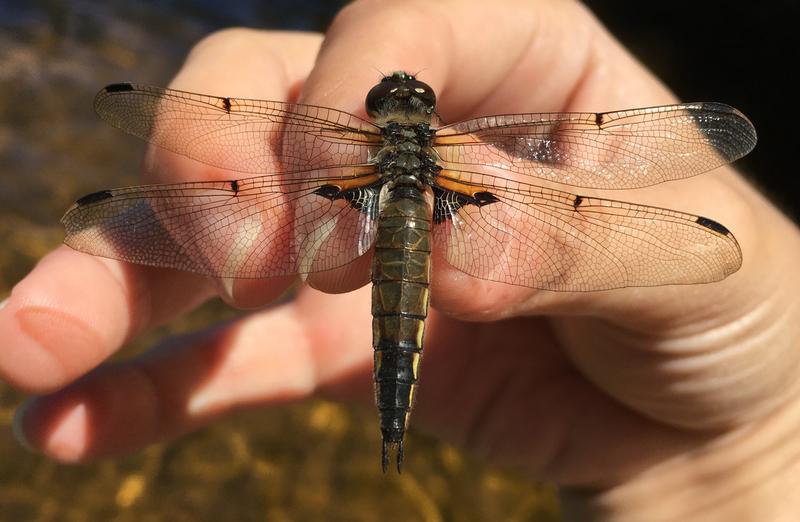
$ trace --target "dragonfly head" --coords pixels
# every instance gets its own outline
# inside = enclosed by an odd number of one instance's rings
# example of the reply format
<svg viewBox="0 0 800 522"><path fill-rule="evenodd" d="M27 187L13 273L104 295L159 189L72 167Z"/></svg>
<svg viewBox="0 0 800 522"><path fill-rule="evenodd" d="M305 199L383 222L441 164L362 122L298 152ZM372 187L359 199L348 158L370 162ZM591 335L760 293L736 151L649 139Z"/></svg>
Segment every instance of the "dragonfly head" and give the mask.
<svg viewBox="0 0 800 522"><path fill-rule="evenodd" d="M392 115L417 116L427 119L435 112L436 97L432 88L425 83L418 80L412 75L401 71L397 71L385 77L369 91L366 100L366 111L373 118L386 118Z"/></svg>

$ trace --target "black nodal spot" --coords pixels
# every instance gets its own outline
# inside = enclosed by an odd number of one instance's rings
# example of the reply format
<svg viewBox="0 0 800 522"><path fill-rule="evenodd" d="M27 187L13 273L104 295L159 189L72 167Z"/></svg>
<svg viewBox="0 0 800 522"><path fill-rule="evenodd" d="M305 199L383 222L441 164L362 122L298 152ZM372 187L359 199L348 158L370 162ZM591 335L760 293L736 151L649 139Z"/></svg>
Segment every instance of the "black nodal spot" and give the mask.
<svg viewBox="0 0 800 522"><path fill-rule="evenodd" d="M226 112L226 113L230 114L231 110L231 101L229 97L225 97L224 99L223 97L223 107Z"/></svg>
<svg viewBox="0 0 800 522"><path fill-rule="evenodd" d="M729 235L730 231L725 227L721 224L713 220L701 216L697 216L696 223L700 225L723 235Z"/></svg>
<svg viewBox="0 0 800 522"><path fill-rule="evenodd" d="M574 200L573 203L573 207L576 209L582 204L584 200L583 196L577 195L576 195Z"/></svg>
<svg viewBox="0 0 800 522"><path fill-rule="evenodd" d="M499 201L499 199L493 194L489 192L478 192L473 195L474 202L479 206L482 206Z"/></svg>
<svg viewBox="0 0 800 522"><path fill-rule="evenodd" d="M334 185L327 184L321 186L312 192L329 200L334 200L340 197L342 193L340 188Z"/></svg>
<svg viewBox="0 0 800 522"><path fill-rule="evenodd" d="M232 180L228 183L230 183L230 187L231 191L237 194L239 190L239 184L238 180Z"/></svg>
<svg viewBox="0 0 800 522"><path fill-rule="evenodd" d="M133 91L134 87L129 83L117 83L106 86L104 90L109 93L120 92Z"/></svg>
<svg viewBox="0 0 800 522"><path fill-rule="evenodd" d="M595 122L598 127L602 126L604 122L604 113L595 113Z"/></svg>
<svg viewBox="0 0 800 522"><path fill-rule="evenodd" d="M84 196L80 198L75 203L80 206L91 204L108 199L112 198L113 196L112 192L108 190L104 190L96 192Z"/></svg>

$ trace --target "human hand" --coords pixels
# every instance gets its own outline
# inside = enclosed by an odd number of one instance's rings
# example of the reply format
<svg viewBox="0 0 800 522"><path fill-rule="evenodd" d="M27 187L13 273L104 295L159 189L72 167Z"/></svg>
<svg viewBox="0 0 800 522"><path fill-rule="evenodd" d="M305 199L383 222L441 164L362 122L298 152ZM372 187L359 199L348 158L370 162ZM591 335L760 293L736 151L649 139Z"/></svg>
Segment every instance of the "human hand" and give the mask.
<svg viewBox="0 0 800 522"><path fill-rule="evenodd" d="M792 432L797 359L792 350L797 334L791 297L798 283L790 265L798 249L796 229L727 168L709 175L618 195L613 197L710 216L728 226L737 236L746 259L740 272L721 283L691 287L666 287L579 294L556 294L474 280L444 265L435 266L422 384L413 424L497 461L512 464L559 483L595 490L585 504L623 510L664 487L688 508L700 505L730 509L731 484L721 480L710 493L698 474L715 472L727 478L754 479L756 448L767 448L784 467L769 484L746 483L748 492L762 494L796 470L782 457L793 449L781 436ZM447 122L485 114L531 111L606 110L674 102L668 91L624 52L581 7L568 2L500 3L487 12L478 2L354 4L333 24L313 71L320 37L247 31L222 33L199 45L172 86L197 92L267 99L291 99L304 81L302 101L362 114L363 95L375 81L375 69L419 71L440 96L439 111ZM182 339L131 362L95 370L73 385L28 406L21 425L31 446L62 460L83 460L132 450L198 426L236 408L265 405L319 391L344 400L371 401L369 289L333 296L305 289L293 301L198 336ZM49 256L17 287L0 315L0 335L7 343L0 357L0 375L16 386L39 394L57 389L90 371L130 338L195 306L221 288L195 276L130 266L61 248ZM290 282L265 281L235 289L225 298L241 306L258 306L281 294ZM656 508L669 509L667 492Z"/></svg>

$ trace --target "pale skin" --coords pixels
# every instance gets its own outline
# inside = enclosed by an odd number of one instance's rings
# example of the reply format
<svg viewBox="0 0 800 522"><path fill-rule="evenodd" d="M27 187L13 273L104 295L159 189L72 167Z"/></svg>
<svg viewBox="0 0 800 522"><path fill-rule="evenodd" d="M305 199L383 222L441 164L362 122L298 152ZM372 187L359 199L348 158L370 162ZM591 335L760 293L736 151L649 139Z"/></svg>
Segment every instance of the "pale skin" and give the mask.
<svg viewBox="0 0 800 522"><path fill-rule="evenodd" d="M741 270L720 283L583 293L551 293L472 279L435 259L422 383L412 425L494 462L561 484L565 515L576 520L790 520L800 508L795 494L800 488L800 381L799 238L797 228L728 166L688 180L610 194L615 199L666 207L711 217L735 232L745 258ZM303 287L294 300L196 335L170 341L129 362L104 366L103 361L134 337L189 310L218 293L239 307L257 307L271 302L290 288L291 279L225 286L194 275L133 266L60 248L49 254L14 289L0 312L0 378L35 397L17 417L18 430L31 448L60 461L79 462L136 451L149 444L178 436L238 409L267 407L319 393L342 401L366 403L372 401L370 291L361 281L312 281L322 292ZM416 71L439 95L438 111L448 122L490 113L609 110L677 102L669 90L621 47L580 4L564 1L517 2L505 0L486 10L480 2L356 2L339 15L326 35L231 30L213 35L197 45L171 87L218 95L309 102L363 115L363 98L381 71ZM172 168L170 182L193 175Z"/></svg>

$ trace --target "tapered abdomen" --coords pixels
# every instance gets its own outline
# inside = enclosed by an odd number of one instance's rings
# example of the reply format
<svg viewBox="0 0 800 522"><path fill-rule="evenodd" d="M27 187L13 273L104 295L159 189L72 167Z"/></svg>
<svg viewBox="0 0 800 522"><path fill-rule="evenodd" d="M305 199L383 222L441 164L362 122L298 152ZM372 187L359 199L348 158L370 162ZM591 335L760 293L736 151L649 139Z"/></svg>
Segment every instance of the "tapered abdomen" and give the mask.
<svg viewBox="0 0 800 522"><path fill-rule="evenodd" d="M429 298L431 237L431 210L422 193L416 186L399 186L390 191L388 200L381 211L372 270L373 291L372 299L374 363L374 375L376 386L376 400L379 411L383 441L383 469L387 468L389 448L397 448L397 470L402 466L404 433L413 404L423 343L424 327L428 309Z"/></svg>

